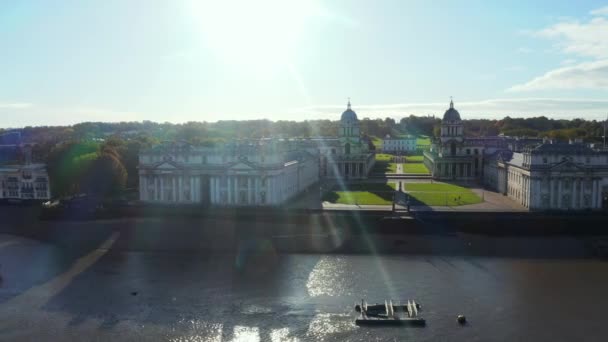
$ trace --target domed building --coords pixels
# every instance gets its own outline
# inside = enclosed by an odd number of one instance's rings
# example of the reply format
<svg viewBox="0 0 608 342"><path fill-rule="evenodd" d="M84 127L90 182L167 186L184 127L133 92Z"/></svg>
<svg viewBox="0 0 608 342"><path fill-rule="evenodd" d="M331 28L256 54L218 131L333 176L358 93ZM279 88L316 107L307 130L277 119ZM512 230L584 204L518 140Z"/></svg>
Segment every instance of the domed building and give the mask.
<svg viewBox="0 0 608 342"><path fill-rule="evenodd" d="M337 179L358 179L367 178L368 175L375 162L375 152L369 148L369 142L361 137L360 124L356 112L352 109L350 99L347 104L347 108L341 115L337 139L324 139L320 145L319 149L321 157L320 164L321 169L320 171L321 177Z"/></svg>
<svg viewBox="0 0 608 342"><path fill-rule="evenodd" d="M430 151L425 152L424 159L424 163L431 172L433 179L469 180L481 176L484 145L479 143L477 139L466 139L464 136L464 126L459 112L454 106L453 100L451 100L448 108L445 112L443 116L439 138L435 140L431 146Z"/></svg>

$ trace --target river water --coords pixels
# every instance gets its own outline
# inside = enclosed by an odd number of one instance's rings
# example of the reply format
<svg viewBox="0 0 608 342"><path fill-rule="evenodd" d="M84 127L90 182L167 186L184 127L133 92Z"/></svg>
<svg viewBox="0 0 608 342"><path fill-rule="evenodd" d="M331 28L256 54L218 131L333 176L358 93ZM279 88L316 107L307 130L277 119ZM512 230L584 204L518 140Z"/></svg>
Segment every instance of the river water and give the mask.
<svg viewBox="0 0 608 342"><path fill-rule="evenodd" d="M239 255L219 255L111 251L104 248L73 256L63 248L3 235L0 239L0 273L3 277L0 289L0 340L104 340L121 341L150 340L175 341L315 341L570 341L575 339L589 341L607 341L608 335L605 312L608 307L608 263L600 260L579 258L501 258L454 256L394 255L284 255L275 253L271 247ZM388 298L402 302L413 298L422 305L421 316L428 320L425 328L363 328L354 325L355 314L352 306L362 298L373 304ZM458 325L455 318L459 314L466 315L469 323L465 326Z"/></svg>

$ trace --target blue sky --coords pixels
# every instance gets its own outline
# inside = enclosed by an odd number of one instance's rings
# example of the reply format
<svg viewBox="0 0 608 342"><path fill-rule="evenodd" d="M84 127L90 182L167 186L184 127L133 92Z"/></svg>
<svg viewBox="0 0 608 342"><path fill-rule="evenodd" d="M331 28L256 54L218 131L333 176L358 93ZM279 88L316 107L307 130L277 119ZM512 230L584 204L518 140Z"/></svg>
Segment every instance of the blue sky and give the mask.
<svg viewBox="0 0 608 342"><path fill-rule="evenodd" d="M177 122L259 118L295 120L338 118L349 96L360 117L400 117L411 114L443 114L451 95L464 118L500 118L506 115L517 116L547 115L558 118L605 118L608 111L608 3L597 1L510 1L430 1L299 0L239 0L209 1L112 0L98 1L26 0L0 3L0 127L69 124L84 121L119 121L144 120Z"/></svg>

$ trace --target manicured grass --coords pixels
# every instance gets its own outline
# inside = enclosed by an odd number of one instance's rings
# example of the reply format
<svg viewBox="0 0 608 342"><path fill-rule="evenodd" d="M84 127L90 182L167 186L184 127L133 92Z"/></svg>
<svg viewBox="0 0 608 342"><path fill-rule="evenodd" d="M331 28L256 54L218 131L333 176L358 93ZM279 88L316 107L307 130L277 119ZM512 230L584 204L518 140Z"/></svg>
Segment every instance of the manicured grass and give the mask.
<svg viewBox="0 0 608 342"><path fill-rule="evenodd" d="M350 184L346 185L346 189L337 188L323 195L323 200L333 203L348 204L371 205L390 205L392 202L393 194L396 184L392 183L360 183L356 184Z"/></svg>
<svg viewBox="0 0 608 342"><path fill-rule="evenodd" d="M403 173L408 173L429 174L430 173L427 167L422 163L404 163L403 166Z"/></svg>
<svg viewBox="0 0 608 342"><path fill-rule="evenodd" d="M391 162L394 156L389 154L386 154L380 153L375 155L376 162L375 164L372 172L379 173L395 173L396 171L396 164Z"/></svg>
<svg viewBox="0 0 608 342"><path fill-rule="evenodd" d="M420 155L414 155L412 156L406 156L406 162L423 162L424 158L424 156Z"/></svg>
<svg viewBox="0 0 608 342"><path fill-rule="evenodd" d="M392 160L393 156L394 155L379 153L375 155L376 162L377 161L389 162Z"/></svg>
<svg viewBox="0 0 608 342"><path fill-rule="evenodd" d="M431 143L430 138L427 136L418 136L417 139L417 145L430 145Z"/></svg>
<svg viewBox="0 0 608 342"><path fill-rule="evenodd" d="M414 201L413 205L444 206L456 206L461 205L481 203L482 199L469 189L452 184L440 183L405 183L405 191L411 196Z"/></svg>

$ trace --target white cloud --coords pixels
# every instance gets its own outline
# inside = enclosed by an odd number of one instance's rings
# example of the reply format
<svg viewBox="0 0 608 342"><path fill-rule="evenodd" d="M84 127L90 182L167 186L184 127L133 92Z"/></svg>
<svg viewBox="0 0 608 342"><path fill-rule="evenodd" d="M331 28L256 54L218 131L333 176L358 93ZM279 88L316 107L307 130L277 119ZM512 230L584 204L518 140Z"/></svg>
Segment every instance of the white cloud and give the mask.
<svg viewBox="0 0 608 342"><path fill-rule="evenodd" d="M561 63L561 68L552 70L525 83L511 87L506 91L532 91L548 89L608 89L608 38L608 20L600 15L608 15L608 7L603 7L590 12L594 17L585 22L568 19L563 19L559 22L542 30L533 33L534 36L555 41L554 47L559 52L593 60L575 65L573 59L567 59Z"/></svg>
<svg viewBox="0 0 608 342"><path fill-rule="evenodd" d="M516 85L508 89L508 91L530 91L548 89L608 89L608 59L592 62L582 63L577 65L564 67L550 71L543 75L535 78L530 81L523 84Z"/></svg>
<svg viewBox="0 0 608 342"><path fill-rule="evenodd" d="M600 8L590 11L590 14L594 16L608 16L608 6L606 6L601 8Z"/></svg>
<svg viewBox="0 0 608 342"><path fill-rule="evenodd" d="M561 60L560 65L566 66L564 65L571 65L576 63L577 61L574 59L566 59L562 61Z"/></svg>
<svg viewBox="0 0 608 342"><path fill-rule="evenodd" d="M608 19L600 17L593 17L590 21L581 23L577 21L561 22L537 32L536 35L539 37L555 40L557 48L564 52L586 57L599 58L608 58L608 28Z"/></svg>
<svg viewBox="0 0 608 342"><path fill-rule="evenodd" d="M569 119L578 117L582 118L603 120L608 109L608 100L539 98L507 98L503 99L492 99L476 101L455 101L455 106L459 111L462 117L466 119L476 118L497 119L508 115L514 117L528 117L544 115L548 117ZM372 105L353 105L353 110L355 110L360 118L368 117L373 118L384 118L388 116L398 119L411 114L418 115L427 115L431 114L441 117L450 104L446 99L445 103L415 103ZM343 105L327 105L323 106L314 106L293 110L291 114L295 114L302 119L329 119L334 120L339 118L341 112L345 109Z"/></svg>
<svg viewBox="0 0 608 342"><path fill-rule="evenodd" d="M1 103L0 101L0 109L19 109L28 108L32 106L32 104L28 103Z"/></svg>

